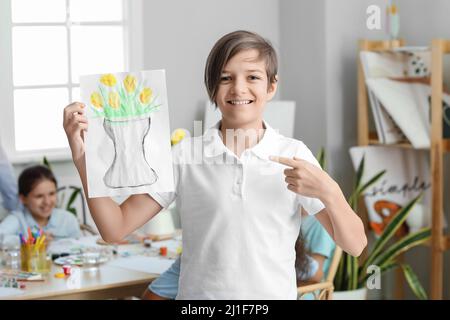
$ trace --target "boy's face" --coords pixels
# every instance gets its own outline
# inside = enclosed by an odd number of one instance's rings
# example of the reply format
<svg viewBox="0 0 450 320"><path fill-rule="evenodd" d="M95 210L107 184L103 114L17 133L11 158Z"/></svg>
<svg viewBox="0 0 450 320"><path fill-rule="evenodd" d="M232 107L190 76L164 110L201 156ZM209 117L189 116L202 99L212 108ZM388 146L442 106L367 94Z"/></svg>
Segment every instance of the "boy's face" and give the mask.
<svg viewBox="0 0 450 320"><path fill-rule="evenodd" d="M265 104L272 99L275 94L277 85L273 83L268 86L269 81L267 75L265 61L259 58L259 54L256 49L242 51L231 58L225 66L221 76L221 81L219 85L216 98L216 102L222 114L222 118L230 124L237 126L249 125L261 122L263 115Z"/></svg>
<svg viewBox="0 0 450 320"><path fill-rule="evenodd" d="M53 181L45 179L38 182L36 185L27 196L19 195L22 202L28 209L33 216L38 219L42 219L49 218L56 203L57 196L56 195L56 187Z"/></svg>

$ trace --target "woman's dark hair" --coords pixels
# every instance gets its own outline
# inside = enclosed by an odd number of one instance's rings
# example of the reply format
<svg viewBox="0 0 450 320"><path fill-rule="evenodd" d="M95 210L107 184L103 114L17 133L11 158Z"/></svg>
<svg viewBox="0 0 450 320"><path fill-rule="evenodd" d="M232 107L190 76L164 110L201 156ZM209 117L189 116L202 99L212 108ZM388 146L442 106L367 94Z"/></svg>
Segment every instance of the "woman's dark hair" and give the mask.
<svg viewBox="0 0 450 320"><path fill-rule="evenodd" d="M220 82L222 71L229 60L239 53L246 50L257 50L259 54L259 59L264 61L266 66L266 72L268 79L268 87L277 81L278 64L277 55L273 47L270 42L259 35L252 32L239 30L225 35L217 41L211 50L207 59L205 68L204 79L205 84L210 100L215 103L217 92Z"/></svg>
<svg viewBox="0 0 450 320"><path fill-rule="evenodd" d="M35 165L37 166L30 167L24 170L20 175L18 181L18 187L19 195L27 196L33 189L36 185L38 183L43 180L49 180L53 182L57 187L57 181L51 170L44 166L40 165Z"/></svg>
<svg viewBox="0 0 450 320"><path fill-rule="evenodd" d="M305 245L305 241L303 237L301 232L300 232L295 244L296 258L295 262L295 266L297 274L297 279L301 279L304 275L309 274L310 268L309 262L307 258L307 256L309 252L306 248Z"/></svg>

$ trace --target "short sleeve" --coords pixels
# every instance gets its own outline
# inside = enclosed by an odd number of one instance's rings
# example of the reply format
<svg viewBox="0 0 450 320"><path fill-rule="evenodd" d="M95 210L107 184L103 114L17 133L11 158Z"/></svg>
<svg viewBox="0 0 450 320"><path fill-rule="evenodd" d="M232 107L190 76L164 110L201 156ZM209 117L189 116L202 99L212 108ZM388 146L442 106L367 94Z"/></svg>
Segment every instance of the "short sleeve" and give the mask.
<svg viewBox="0 0 450 320"><path fill-rule="evenodd" d="M179 186L181 173L181 169L183 161L182 162L183 154L183 146L186 142L185 140L176 145L172 148L173 170L174 186L175 192L158 192L152 191L147 194L151 197L157 202L164 208L168 208L172 202L176 199L177 194L177 190L179 190Z"/></svg>
<svg viewBox="0 0 450 320"><path fill-rule="evenodd" d="M299 209L303 208L310 215L314 215L319 212L325 208L325 206L319 199L315 198L308 197L300 195L297 195L297 201ZM321 168L319 163L307 146L301 142L301 143L296 153L296 157L305 160L314 165Z"/></svg>

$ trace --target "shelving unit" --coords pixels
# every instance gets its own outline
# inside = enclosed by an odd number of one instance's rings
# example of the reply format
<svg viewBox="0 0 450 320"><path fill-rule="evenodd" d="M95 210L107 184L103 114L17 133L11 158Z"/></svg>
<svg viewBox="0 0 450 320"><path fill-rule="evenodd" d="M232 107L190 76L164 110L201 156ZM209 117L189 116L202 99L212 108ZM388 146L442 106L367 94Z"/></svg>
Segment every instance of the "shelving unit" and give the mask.
<svg viewBox="0 0 450 320"><path fill-rule="evenodd" d="M432 233L430 245L431 252L430 289L429 298L434 299L442 299L443 291L444 252L450 248L450 237L444 234L443 226L444 206L444 190L443 183L444 173L443 160L445 152L450 152L450 139L443 139L442 135L443 131L442 97L443 89L443 55L450 52L450 40L434 39L431 45L431 57L432 61L431 70L431 83L432 91L431 104L432 114L430 135L431 143L429 151L431 168L430 172L431 190ZM377 145L384 145L378 141L376 132L369 132L369 108L367 90L362 67L358 54L358 105L357 116L358 146ZM397 47L404 46L404 40L382 41L359 40L359 51L389 51ZM404 298L402 275L397 273L396 298ZM408 142L390 145L403 148L414 148ZM367 215L362 217L367 227L368 224Z"/></svg>

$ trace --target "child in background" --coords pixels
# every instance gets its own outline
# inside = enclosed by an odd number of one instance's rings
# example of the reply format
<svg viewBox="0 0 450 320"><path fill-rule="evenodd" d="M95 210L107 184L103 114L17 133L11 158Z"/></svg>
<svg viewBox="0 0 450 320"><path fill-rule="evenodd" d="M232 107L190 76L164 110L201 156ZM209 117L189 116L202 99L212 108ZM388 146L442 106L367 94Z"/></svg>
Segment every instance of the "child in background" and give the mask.
<svg viewBox="0 0 450 320"><path fill-rule="evenodd" d="M210 98L220 109L223 118L201 137L185 139L173 148L175 191L167 193L157 192L132 195L119 206L110 197L88 198L89 208L103 238L108 242L117 242L144 224L178 198L181 204L179 209L183 231L183 250L177 299L297 299L294 246L299 233L302 211L315 216L340 247L351 255L358 256L367 243L362 222L349 206L338 185L320 166L306 145L300 141L282 137L263 120L264 105L275 96L277 85L277 59L275 51L268 41L253 32L237 31L226 35L217 41L208 57L205 70L205 83ZM84 131L88 129L85 104L74 102L64 109L64 126L75 163L86 193L87 189ZM191 151L198 145L202 146L200 164L193 160Z"/></svg>
<svg viewBox="0 0 450 320"><path fill-rule="evenodd" d="M296 263L297 275L297 286L301 286L320 282L327 275L333 254L336 246L333 240L317 219L311 216L304 216L302 219L301 232L296 244L297 259ZM302 261L308 261L312 259L313 263L309 262L309 268L303 267Z"/></svg>
<svg viewBox="0 0 450 320"><path fill-rule="evenodd" d="M23 205L23 209L14 211L5 218L0 224L0 233L6 235L13 235L18 236L21 234L26 236L29 228L36 233L41 229L44 231L47 241L54 239L65 238L76 238L81 236L79 224L73 214L61 209L55 208L57 197L57 182L53 174L48 168L39 165L25 169L20 175L18 180L19 198Z"/></svg>

